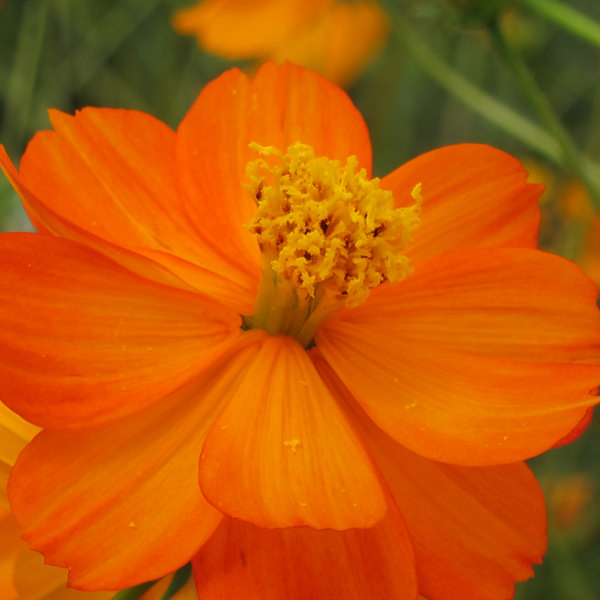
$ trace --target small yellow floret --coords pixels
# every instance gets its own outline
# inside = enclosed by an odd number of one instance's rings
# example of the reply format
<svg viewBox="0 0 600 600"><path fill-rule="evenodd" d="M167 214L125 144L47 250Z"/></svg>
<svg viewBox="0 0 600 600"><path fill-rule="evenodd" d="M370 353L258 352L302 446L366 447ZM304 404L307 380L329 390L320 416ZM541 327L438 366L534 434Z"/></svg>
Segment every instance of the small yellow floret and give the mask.
<svg viewBox="0 0 600 600"><path fill-rule="evenodd" d="M284 154L276 148L250 144L262 156L279 158L279 165L261 158L248 164L247 174L250 180L250 191L257 201L257 215L248 228L256 234L262 251L270 257L270 267L280 282L290 282L300 295L314 299L318 287L325 286L327 290L346 298L347 304L354 305L363 302L373 288L387 281L400 281L412 272L408 259L403 253L418 225L421 201L419 184L413 191L414 206L396 209L391 192L379 188L379 178L368 180L365 169L358 170L358 159L350 155L345 165L325 157L316 157L311 146L296 141Z"/></svg>

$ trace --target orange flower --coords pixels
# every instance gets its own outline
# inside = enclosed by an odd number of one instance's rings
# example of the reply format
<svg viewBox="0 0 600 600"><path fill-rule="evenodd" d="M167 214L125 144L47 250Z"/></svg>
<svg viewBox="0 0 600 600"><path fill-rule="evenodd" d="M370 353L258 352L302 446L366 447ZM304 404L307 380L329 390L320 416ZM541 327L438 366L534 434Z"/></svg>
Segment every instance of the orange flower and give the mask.
<svg viewBox="0 0 600 600"><path fill-rule="evenodd" d="M10 501L25 537L50 563L70 567L70 584L81 589L117 589L162 576L192 559L199 595L204 599L303 600L307 598L399 599L507 598L515 581L529 577L545 546L544 504L537 482L522 461L565 439L598 400L600 322L594 285L573 263L535 249L540 186L528 184L521 163L502 152L480 144L441 148L415 159L380 180L370 179L371 149L366 125L346 95L319 75L295 66L266 64L253 80L233 69L206 86L176 132L147 115L133 111L86 108L74 117L51 111L54 130L36 134L16 171L3 151L1 161L40 233L0 235L0 382L5 403L44 430L20 454L9 484Z"/></svg>
<svg viewBox="0 0 600 600"><path fill-rule="evenodd" d="M569 227L578 234L579 244L573 256L576 263L580 265L589 277L600 287L600 216L594 208L588 191L580 182L573 180L564 184L555 190L559 214L563 221L565 228Z"/></svg>
<svg viewBox="0 0 600 600"><path fill-rule="evenodd" d="M388 30L387 17L378 4L372 0L360 0L351 2L336 0L262 0L251 2L244 0L204 0L193 7L180 11L175 15L173 23L177 32L195 35L200 46L209 52L231 59L290 60L320 72L337 84L346 85L352 83L382 46Z"/></svg>
<svg viewBox="0 0 600 600"><path fill-rule="evenodd" d="M545 483L549 496L549 516L560 529L570 529L582 524L584 515L591 513L587 510L594 495L594 481L585 473L571 473L566 475L554 477Z"/></svg>
<svg viewBox="0 0 600 600"><path fill-rule="evenodd" d="M580 181L559 179L543 165L535 161L526 161L525 165L529 173L528 181L544 184L545 190L541 197L543 245L562 255L570 258L579 265L594 282L600 288L600 216L595 209L588 191Z"/></svg>

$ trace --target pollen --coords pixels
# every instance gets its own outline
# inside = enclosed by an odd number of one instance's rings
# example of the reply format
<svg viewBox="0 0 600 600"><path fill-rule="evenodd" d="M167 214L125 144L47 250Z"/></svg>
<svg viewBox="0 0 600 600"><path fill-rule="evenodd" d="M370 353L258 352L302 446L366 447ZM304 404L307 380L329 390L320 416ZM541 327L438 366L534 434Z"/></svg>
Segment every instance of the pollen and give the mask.
<svg viewBox="0 0 600 600"><path fill-rule="evenodd" d="M365 169L359 169L357 156L349 156L345 162L317 156L311 146L296 141L284 152L276 148L253 143L249 146L258 153L258 158L247 165L248 190L257 203L255 218L246 227L256 236L261 253L261 281L254 314L243 319L245 328L261 328L273 335L280 333L296 337L304 347L310 347L318 327L341 305L355 306L365 301L373 288L385 283L401 281L413 272L405 251L420 223L421 185L417 183L408 197L401 200L407 207L397 208L391 192L382 188L378 178L369 179Z"/></svg>
<svg viewBox="0 0 600 600"><path fill-rule="evenodd" d="M368 296L371 289L383 283L400 281L412 272L404 251L418 225L421 201L419 184L413 191L414 206L406 208L395 208L392 192L380 188L379 178L368 179L365 169L359 169L357 157L349 156L345 164L325 157L316 157L311 146L297 142L288 148L285 154L273 147L265 147L254 143L250 146L264 157L250 163L247 170L251 192L257 202L257 214L249 228L256 235L262 252L269 256L271 269L279 279L290 283L305 297L314 298L320 285L344 298L350 306L362 303Z"/></svg>
<svg viewBox="0 0 600 600"><path fill-rule="evenodd" d="M302 444L301 440L294 438L296 439L287 440L283 441L283 445L286 447L291 449L294 453L297 451L298 447L302 445Z"/></svg>

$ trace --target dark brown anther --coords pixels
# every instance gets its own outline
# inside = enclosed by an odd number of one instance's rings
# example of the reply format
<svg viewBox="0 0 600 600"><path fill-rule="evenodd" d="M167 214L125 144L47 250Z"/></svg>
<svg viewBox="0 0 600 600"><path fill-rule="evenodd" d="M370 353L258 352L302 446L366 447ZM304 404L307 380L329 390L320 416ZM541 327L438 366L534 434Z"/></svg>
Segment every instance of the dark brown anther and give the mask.
<svg viewBox="0 0 600 600"><path fill-rule="evenodd" d="M264 188L264 183L262 182L261 181L255 193L255 197L257 201L261 200L262 196L263 186Z"/></svg>

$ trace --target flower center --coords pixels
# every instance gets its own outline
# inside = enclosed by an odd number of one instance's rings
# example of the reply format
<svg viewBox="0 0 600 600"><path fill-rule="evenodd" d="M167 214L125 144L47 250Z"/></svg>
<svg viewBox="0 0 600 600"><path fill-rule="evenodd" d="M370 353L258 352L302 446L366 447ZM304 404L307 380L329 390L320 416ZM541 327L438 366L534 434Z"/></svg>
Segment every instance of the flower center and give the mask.
<svg viewBox="0 0 600 600"><path fill-rule="evenodd" d="M368 180L365 169L358 170L358 159L351 155L344 164L326 157L316 157L311 146L297 142L284 153L277 149L253 143L249 146L264 157L251 162L247 165L248 189L257 202L256 216L248 227L257 237L262 256L261 282L253 316L244 318L246 328L262 328L271 334L282 333L295 336L305 347L309 347L320 324L335 310L344 304L352 306L364 302L374 287L384 283L401 281L412 272L408 259L403 253L419 223L421 200L419 183L412 191L413 207L395 208L391 192L379 188L379 178Z"/></svg>

